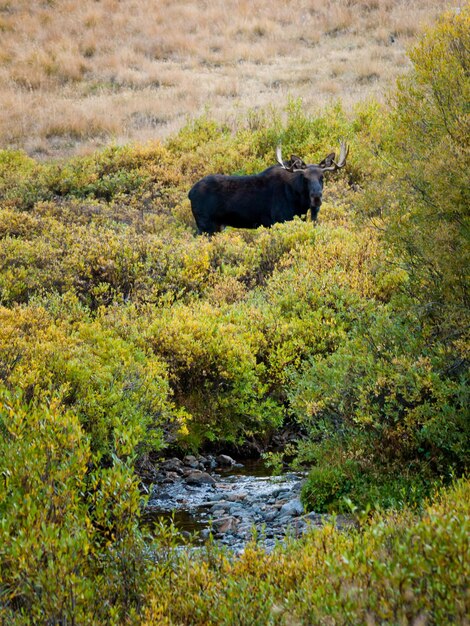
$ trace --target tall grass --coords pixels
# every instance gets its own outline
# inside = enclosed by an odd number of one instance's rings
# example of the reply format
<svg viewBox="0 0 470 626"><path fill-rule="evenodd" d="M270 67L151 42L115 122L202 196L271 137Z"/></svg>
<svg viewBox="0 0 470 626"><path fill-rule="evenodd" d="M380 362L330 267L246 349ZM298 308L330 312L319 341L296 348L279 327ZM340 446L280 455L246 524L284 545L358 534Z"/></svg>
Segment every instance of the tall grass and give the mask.
<svg viewBox="0 0 470 626"><path fill-rule="evenodd" d="M340 96L344 103L353 103L370 95L381 95L407 65L405 50L421 27L433 20L440 11L455 4L450 0L418 0L412 4L385 0L286 2L273 4L267 0L162 3L145 0L122 2L117 0L40 2L2 0L0 7L0 142L3 146L22 147L35 156L59 155L87 151L110 142L142 141L170 134L184 123L187 116L196 114L209 105L220 118L243 110L285 100L287 96L301 97L310 111Z"/></svg>

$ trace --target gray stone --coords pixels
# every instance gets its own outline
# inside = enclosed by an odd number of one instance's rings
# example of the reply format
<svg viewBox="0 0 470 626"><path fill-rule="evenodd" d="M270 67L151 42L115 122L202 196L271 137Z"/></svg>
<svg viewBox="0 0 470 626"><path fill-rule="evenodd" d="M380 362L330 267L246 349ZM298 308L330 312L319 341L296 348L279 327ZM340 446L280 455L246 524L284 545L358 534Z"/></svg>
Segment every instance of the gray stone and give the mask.
<svg viewBox="0 0 470 626"><path fill-rule="evenodd" d="M236 520L232 517L225 517L220 519L213 521L213 527L216 532L222 534L229 532L233 532L236 528L237 524Z"/></svg>
<svg viewBox="0 0 470 626"><path fill-rule="evenodd" d="M215 469L217 465L217 463L214 457L212 456L208 456L207 459L207 466L211 469Z"/></svg>
<svg viewBox="0 0 470 626"><path fill-rule="evenodd" d="M221 454L217 456L216 460L218 464L218 465L222 466L229 467L233 466L235 463L234 459L227 455Z"/></svg>
<svg viewBox="0 0 470 626"><path fill-rule="evenodd" d="M230 494L227 499L232 502L236 502L245 500L247 495L246 493L241 493L237 494Z"/></svg>
<svg viewBox="0 0 470 626"><path fill-rule="evenodd" d="M321 521L322 515L315 512L308 512L304 517L307 521L316 522Z"/></svg>
<svg viewBox="0 0 470 626"><path fill-rule="evenodd" d="M280 510L280 514L283 515L298 516L304 514L304 508L299 498L290 501L284 504L283 505Z"/></svg>
<svg viewBox="0 0 470 626"><path fill-rule="evenodd" d="M207 473L200 470L193 470L187 475L185 479L187 484L192 485L215 484L215 479Z"/></svg>
<svg viewBox="0 0 470 626"><path fill-rule="evenodd" d="M179 477L178 473L174 472L167 472L165 477L161 482L164 484L171 484L175 482L179 479Z"/></svg>
<svg viewBox="0 0 470 626"><path fill-rule="evenodd" d="M231 511L235 511L244 508L244 507L243 503L239 502L230 502L229 507Z"/></svg>
<svg viewBox="0 0 470 626"><path fill-rule="evenodd" d="M271 509L267 511L266 511L263 516L265 521L268 522L272 522L278 515L278 511L275 509Z"/></svg>
<svg viewBox="0 0 470 626"><path fill-rule="evenodd" d="M224 509L228 508L228 504L226 502L222 501L217 501L219 502L215 502L210 508L211 513L212 512L216 510L226 510Z"/></svg>
<svg viewBox="0 0 470 626"><path fill-rule="evenodd" d="M179 474L181 474L182 470L182 462L177 458L174 458L167 460L162 463L161 466L162 469L168 472L175 472Z"/></svg>
<svg viewBox="0 0 470 626"><path fill-rule="evenodd" d="M183 461L185 466L192 468L198 468L199 464L199 461L192 455L188 455L184 457Z"/></svg>

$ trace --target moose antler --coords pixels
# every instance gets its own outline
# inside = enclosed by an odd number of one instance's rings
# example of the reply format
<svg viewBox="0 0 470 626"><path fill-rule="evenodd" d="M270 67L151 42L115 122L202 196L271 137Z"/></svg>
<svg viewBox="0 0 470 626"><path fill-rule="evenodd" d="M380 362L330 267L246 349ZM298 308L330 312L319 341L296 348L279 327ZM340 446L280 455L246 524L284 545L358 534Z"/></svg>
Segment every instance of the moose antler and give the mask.
<svg viewBox="0 0 470 626"><path fill-rule="evenodd" d="M334 162L334 153L331 160L332 166L323 166L322 168L324 172L329 171L335 171L345 166L347 157L349 152L349 147L344 141L340 141L340 153L338 162Z"/></svg>
<svg viewBox="0 0 470 626"><path fill-rule="evenodd" d="M279 164L285 169L292 172L299 171L305 169L307 166L300 157L292 154L290 160L287 165L283 160L281 151L281 147L279 144L276 149L276 157Z"/></svg>
<svg viewBox="0 0 470 626"><path fill-rule="evenodd" d="M276 149L276 158L279 164L285 169L287 169L283 161L282 156L281 147L279 144Z"/></svg>

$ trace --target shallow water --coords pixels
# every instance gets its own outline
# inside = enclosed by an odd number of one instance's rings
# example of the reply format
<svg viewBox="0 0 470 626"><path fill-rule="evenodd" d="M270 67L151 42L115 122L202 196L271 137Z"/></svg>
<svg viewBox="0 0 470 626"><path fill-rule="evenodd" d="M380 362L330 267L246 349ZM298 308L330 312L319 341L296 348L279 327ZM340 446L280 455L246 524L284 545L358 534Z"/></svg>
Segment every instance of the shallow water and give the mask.
<svg viewBox="0 0 470 626"><path fill-rule="evenodd" d="M212 475L216 480L216 484L204 484L199 486L189 485L182 479L169 484L159 484L154 486L142 519L143 523L150 531L162 522L172 523L181 533L194 535L194 543L200 542L207 533L207 529L211 528L215 509L224 506L228 511L225 515L248 523L266 525L262 510L276 502L276 498L292 499L298 495L302 475L290 472L280 476L273 476L271 468L267 467L261 459L244 461L243 467L218 468ZM230 543L230 536L236 541L236 533L228 533L224 538L224 543Z"/></svg>
<svg viewBox="0 0 470 626"><path fill-rule="evenodd" d="M195 542L197 542L199 535L207 526L207 522L202 519L198 519L198 516L193 514L188 511L176 509L172 511L145 511L141 517L141 524L152 534L160 523L173 524L180 533L194 535Z"/></svg>

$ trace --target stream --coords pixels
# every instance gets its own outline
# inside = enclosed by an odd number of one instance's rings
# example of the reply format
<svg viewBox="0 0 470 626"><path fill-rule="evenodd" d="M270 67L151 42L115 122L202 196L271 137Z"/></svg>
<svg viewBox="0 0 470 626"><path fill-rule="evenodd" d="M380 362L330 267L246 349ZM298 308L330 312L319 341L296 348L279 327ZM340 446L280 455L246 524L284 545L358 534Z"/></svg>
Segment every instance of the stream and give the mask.
<svg viewBox="0 0 470 626"><path fill-rule="evenodd" d="M150 528L164 520L172 521L185 538L196 544L204 542L211 533L216 541L236 552L241 552L255 532L258 540L268 551L287 536L300 536L310 525L322 525L324 516L313 513L305 514L300 498L301 485L305 475L295 472L288 472L279 476L273 476L271 470L260 460L247 460L240 464L224 454L217 457L186 457L182 460L174 458L163 462L151 487L150 494L143 518L145 524Z"/></svg>

